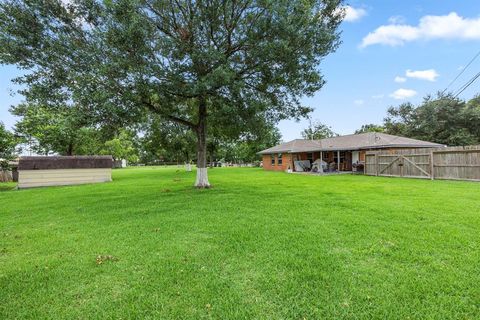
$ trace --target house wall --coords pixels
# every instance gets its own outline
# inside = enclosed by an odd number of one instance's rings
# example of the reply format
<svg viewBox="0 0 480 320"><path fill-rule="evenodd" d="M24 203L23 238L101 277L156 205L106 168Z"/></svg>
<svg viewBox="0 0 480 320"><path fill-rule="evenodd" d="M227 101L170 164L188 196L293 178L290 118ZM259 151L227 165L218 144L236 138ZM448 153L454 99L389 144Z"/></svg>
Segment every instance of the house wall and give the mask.
<svg viewBox="0 0 480 320"><path fill-rule="evenodd" d="M359 161L359 151L353 151L352 154L352 163L354 163L358 161Z"/></svg>
<svg viewBox="0 0 480 320"><path fill-rule="evenodd" d="M366 151L359 151L359 161L363 162L365 161L365 157Z"/></svg>
<svg viewBox="0 0 480 320"><path fill-rule="evenodd" d="M304 152L300 153L296 153L292 154L293 160L307 160L308 158L308 154L310 153ZM314 161L320 157L320 152L313 152L313 161Z"/></svg>
<svg viewBox="0 0 480 320"><path fill-rule="evenodd" d="M275 165L271 166L271 154L267 154L263 155L263 168L266 170L282 171L286 171L289 167L293 170L294 166L293 163L297 160L308 160L308 152L302 152L300 153L288 154L286 153L282 154L283 161L282 165L278 165L278 154L274 154L275 161ZM355 156L353 154L354 152L358 154L358 160L365 163L365 158L366 152L373 151L382 151L390 153L394 153L399 150L403 150L407 148L386 148L384 149L374 149L368 150L350 151L346 151L345 158L345 162L341 166L341 170L346 171L352 171L352 165L357 159L354 160ZM328 163L334 162L336 155L336 151L323 151L323 160ZM313 161L320 158L320 152L313 152Z"/></svg>
<svg viewBox="0 0 480 320"><path fill-rule="evenodd" d="M282 165L278 165L278 154L274 154L275 161L275 165L272 166L271 161L271 154L266 154L262 156L263 163L263 167L265 170L282 171L286 171L289 167L293 170L294 166L293 163L297 160L308 160L308 152L301 152L303 153L287 154L282 154ZM334 152L323 152L323 157L326 162L330 162L334 160ZM320 158L320 152L313 152L313 161Z"/></svg>
<svg viewBox="0 0 480 320"><path fill-rule="evenodd" d="M266 170L281 171L285 171L289 168L293 169L292 155L287 153L283 153L282 156L282 163L280 166L278 163L278 154L265 154L262 156L263 164L263 168ZM273 166L271 163L271 157L273 156L275 160L275 164Z"/></svg>
<svg viewBox="0 0 480 320"><path fill-rule="evenodd" d="M262 158L263 168L266 170L272 170L274 169L271 164L271 155L269 154L264 154L263 156L262 154Z"/></svg>

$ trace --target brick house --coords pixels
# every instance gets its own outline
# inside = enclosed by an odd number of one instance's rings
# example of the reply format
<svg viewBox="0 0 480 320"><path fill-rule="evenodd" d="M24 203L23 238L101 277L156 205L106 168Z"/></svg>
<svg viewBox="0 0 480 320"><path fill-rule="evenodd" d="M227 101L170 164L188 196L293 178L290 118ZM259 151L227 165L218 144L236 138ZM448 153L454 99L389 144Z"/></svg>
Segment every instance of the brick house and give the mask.
<svg viewBox="0 0 480 320"><path fill-rule="evenodd" d="M370 133L355 134L315 140L296 139L264 150L259 152L262 156L264 170L284 171L290 169L295 172L295 161L308 161L312 163L319 159L335 168L336 171L351 171L354 163L364 163L366 151L375 150L391 150L421 148L432 148L445 147L440 144L387 134L370 132Z"/></svg>

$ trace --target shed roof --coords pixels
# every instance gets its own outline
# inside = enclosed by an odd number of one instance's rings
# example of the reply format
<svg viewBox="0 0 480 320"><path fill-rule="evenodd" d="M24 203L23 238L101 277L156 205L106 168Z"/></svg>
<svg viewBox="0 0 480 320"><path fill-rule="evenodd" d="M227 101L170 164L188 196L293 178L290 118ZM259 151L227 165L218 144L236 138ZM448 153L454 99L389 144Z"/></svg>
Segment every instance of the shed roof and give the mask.
<svg viewBox="0 0 480 320"><path fill-rule="evenodd" d="M18 168L19 171L24 170L40 170L63 169L79 169L108 168L112 168L112 156L108 155L109 156L24 156L19 159Z"/></svg>
<svg viewBox="0 0 480 320"><path fill-rule="evenodd" d="M399 148L427 148L444 147L444 145L430 142L382 133L368 132L370 133L355 134L315 140L296 139L264 150L259 152L259 154L284 153L294 153L303 152L324 151L351 150L374 149L391 148L395 147Z"/></svg>

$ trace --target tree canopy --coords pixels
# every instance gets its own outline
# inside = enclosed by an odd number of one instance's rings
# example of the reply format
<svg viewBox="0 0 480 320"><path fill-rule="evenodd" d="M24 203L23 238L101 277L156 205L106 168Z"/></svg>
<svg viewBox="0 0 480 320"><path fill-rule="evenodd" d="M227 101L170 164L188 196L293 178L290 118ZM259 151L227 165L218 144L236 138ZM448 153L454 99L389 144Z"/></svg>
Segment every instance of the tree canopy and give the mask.
<svg viewBox="0 0 480 320"><path fill-rule="evenodd" d="M213 159L236 163L253 163L260 160L261 156L256 153L260 151L271 147L280 143L281 135L278 129L272 124L265 124L261 127L257 127L253 133L246 135L234 140L220 141L212 152L211 158Z"/></svg>
<svg viewBox="0 0 480 320"><path fill-rule="evenodd" d="M480 99L478 96L467 102L451 95L444 95L440 94L435 97L431 96L427 96L420 105L416 106L410 103L405 103L398 106L389 108L387 116L384 121L385 132L391 134L404 136L443 144L453 146L477 144L480 143Z"/></svg>
<svg viewBox="0 0 480 320"><path fill-rule="evenodd" d="M314 121L316 122L310 123L309 127L305 128L301 133L302 137L305 139L316 140L338 136L338 134L333 131L331 127L322 123L318 121Z"/></svg>
<svg viewBox="0 0 480 320"><path fill-rule="evenodd" d="M157 116L152 116L140 129L142 136L139 140L141 151L141 160L145 163L156 163L160 159L165 162L188 163L196 158L195 149L195 134L190 130L184 126L172 121L163 119ZM252 163L261 159L257 152L279 143L281 136L279 131L274 124L258 119L248 133L234 139L225 131L229 129L221 126L216 126L214 122L210 127L210 133L207 142L207 151L210 162L221 161L240 163Z"/></svg>
<svg viewBox="0 0 480 320"><path fill-rule="evenodd" d="M14 64L28 71L26 75L16 80L27 88L22 92L28 100L50 106L59 104L76 105L95 117L96 121L120 126L144 117L146 110L186 126L195 133L197 142L197 187L209 187L206 164L208 122L217 121L229 129L229 135L240 137L245 134L251 119L260 116L274 121L305 116L311 109L300 104L299 99L305 95L312 95L323 86L324 80L318 66L324 57L335 50L339 44L339 25L344 15L340 8L341 0L318 0L314 1L292 0L259 1L127 0L112 1L80 0L73 2L54 0L5 0L0 5L0 63Z"/></svg>
<svg viewBox="0 0 480 320"><path fill-rule="evenodd" d="M132 163L137 162L139 158L138 155L138 151L135 147L133 142L135 134L126 130L121 130L119 134L112 139L105 142L102 149L99 153L111 155L115 161L124 159Z"/></svg>
<svg viewBox="0 0 480 320"><path fill-rule="evenodd" d="M366 125L362 125L361 128L356 130L354 134L358 134L370 132L385 132L385 128L381 125L371 124L364 124Z"/></svg>
<svg viewBox="0 0 480 320"><path fill-rule="evenodd" d="M15 149L18 141L17 140L13 133L6 129L5 125L0 121L0 169L8 168L8 161L13 157L15 153Z"/></svg>
<svg viewBox="0 0 480 320"><path fill-rule="evenodd" d="M188 163L196 158L195 151L195 144L196 140L195 133L187 127L173 121L163 119L157 115L153 115L140 127L144 135L140 139L141 151L142 149L141 160L145 163L154 163L160 160L167 162Z"/></svg>
<svg viewBox="0 0 480 320"><path fill-rule="evenodd" d="M61 155L71 155L94 154L98 152L101 141L101 133L92 126L86 114L75 107L70 107L63 105L51 106L23 103L10 108L11 113L21 118L15 125L15 131L17 135L21 137L24 142L28 142L31 146L32 151L41 154L57 153Z"/></svg>

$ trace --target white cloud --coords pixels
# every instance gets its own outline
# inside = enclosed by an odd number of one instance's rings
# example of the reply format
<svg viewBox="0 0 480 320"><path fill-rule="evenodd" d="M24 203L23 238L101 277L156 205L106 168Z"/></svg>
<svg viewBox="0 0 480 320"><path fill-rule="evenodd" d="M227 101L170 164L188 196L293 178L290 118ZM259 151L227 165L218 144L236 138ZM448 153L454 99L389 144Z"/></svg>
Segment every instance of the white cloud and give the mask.
<svg viewBox="0 0 480 320"><path fill-rule="evenodd" d="M414 90L401 88L392 93L390 96L395 99L400 100L410 98L416 95L418 93Z"/></svg>
<svg viewBox="0 0 480 320"><path fill-rule="evenodd" d="M437 80L435 79L440 75L433 69L430 69L426 70L420 70L416 71L408 70L406 72L406 76L410 78L414 78L423 80L432 81L432 82Z"/></svg>
<svg viewBox="0 0 480 320"><path fill-rule="evenodd" d="M392 23L388 25L382 25L375 30L364 37L360 46L365 47L376 44L380 44L394 46L402 45L410 41L420 40L441 39L479 40L480 40L480 18L465 18L460 16L454 12L449 13L451 14L440 16L427 15L421 18L418 25L414 26L403 24Z"/></svg>
<svg viewBox="0 0 480 320"><path fill-rule="evenodd" d="M389 23L392 24L404 24L406 21L405 17L404 17L400 15L396 15L398 16L393 16L388 19Z"/></svg>
<svg viewBox="0 0 480 320"><path fill-rule="evenodd" d="M358 99L354 101L354 104L359 105L363 105L364 104L364 100L360 99Z"/></svg>
<svg viewBox="0 0 480 320"><path fill-rule="evenodd" d="M384 98L385 95L383 94L376 94L378 95L373 95L372 98L375 99L380 99Z"/></svg>
<svg viewBox="0 0 480 320"><path fill-rule="evenodd" d="M349 22L355 22L359 20L364 17L367 13L367 11L365 9L361 8L355 8L351 6L347 5L342 8L345 10L345 14L344 21Z"/></svg>
<svg viewBox="0 0 480 320"><path fill-rule="evenodd" d="M399 83L403 83L407 81L408 80L404 77L398 76L397 75L394 79L395 82Z"/></svg>

